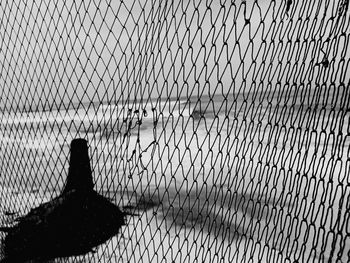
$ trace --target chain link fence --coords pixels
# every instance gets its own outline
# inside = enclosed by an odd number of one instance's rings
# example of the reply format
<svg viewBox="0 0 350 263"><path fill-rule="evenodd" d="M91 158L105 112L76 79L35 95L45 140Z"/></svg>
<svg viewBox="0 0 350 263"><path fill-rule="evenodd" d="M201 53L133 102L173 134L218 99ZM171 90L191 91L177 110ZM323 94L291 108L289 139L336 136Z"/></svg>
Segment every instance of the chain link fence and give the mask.
<svg viewBox="0 0 350 263"><path fill-rule="evenodd" d="M15 0L0 2L0 224L6 225L36 206L58 195L62 188L68 172L69 144L73 138L82 137L88 139L95 189L121 207L132 207L139 215L128 219L120 234L97 248L96 252L84 256L57 260L59 262L350 262L350 86L349 51L350 25L349 0L211 1L188 0L172 1L99 1Z"/></svg>

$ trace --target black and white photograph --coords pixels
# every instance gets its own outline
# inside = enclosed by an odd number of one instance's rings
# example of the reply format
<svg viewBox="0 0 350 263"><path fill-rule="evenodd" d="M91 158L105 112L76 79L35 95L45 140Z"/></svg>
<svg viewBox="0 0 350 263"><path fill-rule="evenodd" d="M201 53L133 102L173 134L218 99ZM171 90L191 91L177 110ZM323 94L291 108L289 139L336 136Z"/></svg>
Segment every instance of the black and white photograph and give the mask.
<svg viewBox="0 0 350 263"><path fill-rule="evenodd" d="M7 0L0 2L0 263L127 262L215 263L306 262L350 262L350 19L349 0L107 0Z"/></svg>

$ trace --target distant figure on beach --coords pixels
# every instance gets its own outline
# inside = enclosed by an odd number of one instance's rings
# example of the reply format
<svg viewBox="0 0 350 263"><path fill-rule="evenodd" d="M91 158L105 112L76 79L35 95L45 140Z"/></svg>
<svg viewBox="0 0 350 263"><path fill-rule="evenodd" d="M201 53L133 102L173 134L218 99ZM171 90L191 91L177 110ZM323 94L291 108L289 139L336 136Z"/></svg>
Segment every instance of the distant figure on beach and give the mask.
<svg viewBox="0 0 350 263"><path fill-rule="evenodd" d="M92 174L89 159L87 141L83 139L76 139L71 142L70 163L68 175L65 187L60 195L52 200L33 209L26 215L15 220L16 224L10 227L0 227L0 231L7 232L3 245L4 257L0 263L24 262L30 260L48 260L56 258L80 255L93 251L94 248L103 243L112 237L117 235L122 225L125 225L125 217L128 213L122 212L118 207L92 189L93 185Z"/></svg>
<svg viewBox="0 0 350 263"><path fill-rule="evenodd" d="M198 120L203 117L204 117L204 113L198 110L194 110L191 115L194 120Z"/></svg>

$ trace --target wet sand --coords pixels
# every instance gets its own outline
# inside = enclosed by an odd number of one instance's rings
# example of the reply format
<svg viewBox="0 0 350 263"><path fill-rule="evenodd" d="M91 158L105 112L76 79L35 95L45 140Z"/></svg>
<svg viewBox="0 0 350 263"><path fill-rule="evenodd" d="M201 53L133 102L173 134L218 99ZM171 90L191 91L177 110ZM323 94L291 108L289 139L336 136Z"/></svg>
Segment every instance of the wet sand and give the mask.
<svg viewBox="0 0 350 263"><path fill-rule="evenodd" d="M348 259L350 243L345 227L348 223L349 190L346 172L349 144L346 137L340 135L348 125L349 116L336 114L330 109L315 112L311 122L323 115L339 124L333 127L309 126L308 118L314 114L312 108L303 106L291 108L280 107L278 97L266 102L251 104L241 98L233 104L221 101L202 101L202 108L187 102L159 105L148 111L154 113L145 117L142 110L121 119L116 112L122 110L105 107L109 112L90 112L91 116L80 116L81 111L76 111L73 120L62 119L63 126L58 122L30 126L19 123L2 123L10 128L7 137L2 138L1 154L9 163L2 166L1 191L0 196L3 201L0 211L1 224L9 222L5 212L26 213L32 207L58 194L64 183L68 169L69 142L75 137L86 137L89 142L95 188L121 207L134 207L139 216L128 218L128 226L124 227L121 234L99 247L97 253L81 257L80 262L88 262L94 259L104 259L108 262L232 262L251 259L255 262L282 261L333 260L337 257L345 263ZM14 139L11 132L16 127L29 135ZM219 114L211 109L220 108Z"/></svg>

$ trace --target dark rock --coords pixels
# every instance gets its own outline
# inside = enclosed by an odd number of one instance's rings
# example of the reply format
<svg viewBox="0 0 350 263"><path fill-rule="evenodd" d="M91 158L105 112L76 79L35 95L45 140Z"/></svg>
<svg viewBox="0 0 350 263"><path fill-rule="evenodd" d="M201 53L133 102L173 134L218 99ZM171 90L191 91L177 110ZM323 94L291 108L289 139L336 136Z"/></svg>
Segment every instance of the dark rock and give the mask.
<svg viewBox="0 0 350 263"><path fill-rule="evenodd" d="M24 262L30 260L46 260L77 255L82 255L89 252L92 252L94 248L103 243L118 233L122 225L125 225L125 217L127 213L122 212L117 206L104 197L93 190L92 174L89 162L87 143L84 139L77 139L72 141L71 146L71 154L69 171L65 187L61 194L52 200L33 209L26 215L16 219L16 224L12 227L2 227L0 230L8 233L4 240L3 249L5 258L1 261L2 263L17 262Z"/></svg>

